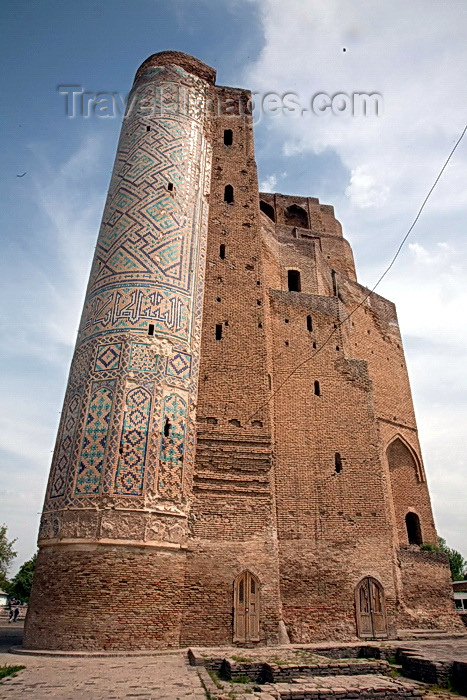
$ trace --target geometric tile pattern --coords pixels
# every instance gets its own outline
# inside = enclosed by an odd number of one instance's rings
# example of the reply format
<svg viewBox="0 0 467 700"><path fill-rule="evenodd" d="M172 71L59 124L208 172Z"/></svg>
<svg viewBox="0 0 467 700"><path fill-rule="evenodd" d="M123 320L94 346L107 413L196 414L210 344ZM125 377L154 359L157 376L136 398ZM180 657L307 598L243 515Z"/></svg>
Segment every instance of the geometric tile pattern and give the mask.
<svg viewBox="0 0 467 700"><path fill-rule="evenodd" d="M155 334L188 342L193 321L194 297L198 295L200 254L205 245L206 227L203 202L210 174L206 159L208 148L203 129L207 114L206 105L207 95L205 82L175 66L164 66L155 74L146 76L153 82L140 84L131 96L130 104L136 94L141 105L156 103L153 114L139 113L137 109L132 109L124 122L92 268L78 345L93 337L130 331L144 331L149 323L154 324ZM186 93L190 107L186 113L179 110L180 83ZM163 92L163 104L157 106ZM172 101L175 109L170 111Z"/></svg>
<svg viewBox="0 0 467 700"><path fill-rule="evenodd" d="M162 415L160 452L159 459L159 480L158 485L161 496L175 500L180 500L182 493L182 476L185 441L187 404L180 396L173 394L165 397Z"/></svg>
<svg viewBox="0 0 467 700"><path fill-rule="evenodd" d="M186 180L187 142L190 138L189 126L185 120L170 118L159 118L151 125L151 132L147 134L143 123L132 143L129 139L124 143L128 151L123 153L124 163L119 175L118 185L106 208L103 227L99 238L97 263L93 270L95 289L107 284L134 278L135 274L156 278L180 290L189 291L193 271L190 265L190 240L192 236L192 221L188 218L184 201L186 194ZM174 198L167 190L168 181L176 185L178 196Z"/></svg>
<svg viewBox="0 0 467 700"><path fill-rule="evenodd" d="M166 372L168 376L174 376L180 379L187 379L190 377L191 367L191 355L186 353L177 352L167 358L167 367Z"/></svg>
<svg viewBox="0 0 467 700"><path fill-rule="evenodd" d="M115 493L133 495L141 495L143 486L151 403L151 396L147 390L142 387L138 387L128 392L126 403L126 409L120 443L119 460L115 480Z"/></svg>
<svg viewBox="0 0 467 700"><path fill-rule="evenodd" d="M106 451L106 445L112 407L113 394L106 386L96 390L91 396L87 416L85 422L84 434L79 461L76 481L75 494L83 494L98 493L101 479Z"/></svg>
<svg viewBox="0 0 467 700"><path fill-rule="evenodd" d="M121 343L116 344L102 345L98 346L94 371L98 371L115 370L119 368L121 349Z"/></svg>
<svg viewBox="0 0 467 700"><path fill-rule="evenodd" d="M155 372L157 368L158 355L154 352L154 348L142 343L132 343L131 346L129 366L129 370L132 370L146 372Z"/></svg>
<svg viewBox="0 0 467 700"><path fill-rule="evenodd" d="M204 81L174 66L156 67L140 91L140 97L152 99L159 85L163 86L165 112L141 115L135 112L124 120L94 259L70 375L67 396L80 395L80 405L65 401L45 509L58 515L61 509L100 509L102 497L111 498L113 506L141 508L146 488L166 499L189 495L195 447L194 420L187 416L188 397L197 394L204 280L211 159L210 136L205 127L210 118L207 103L209 92ZM163 415L169 418L168 434L151 440L151 426L160 426ZM189 109L185 112L177 111L180 84L188 92ZM154 326L154 342L146 343L150 324ZM172 396L163 398L168 383ZM180 390L186 392L183 399L175 394Z"/></svg>
<svg viewBox="0 0 467 700"><path fill-rule="evenodd" d="M70 399L66 407L61 433L59 436L55 462L51 477L50 496L52 498L63 496L65 489L76 428L78 419L80 404L80 395L75 393Z"/></svg>

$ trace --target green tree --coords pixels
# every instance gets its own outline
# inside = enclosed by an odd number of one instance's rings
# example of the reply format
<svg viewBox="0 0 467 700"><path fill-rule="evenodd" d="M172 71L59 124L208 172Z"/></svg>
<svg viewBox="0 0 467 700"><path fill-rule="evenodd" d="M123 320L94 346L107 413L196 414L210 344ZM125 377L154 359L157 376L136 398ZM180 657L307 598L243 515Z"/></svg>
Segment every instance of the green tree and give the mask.
<svg viewBox="0 0 467 700"><path fill-rule="evenodd" d="M8 587L7 574L8 570L13 560L17 555L16 551L12 548L17 539L9 541L7 535L7 526L4 524L0 526L0 587L5 591Z"/></svg>
<svg viewBox="0 0 467 700"><path fill-rule="evenodd" d="M22 602L28 602L31 590L37 556L37 552L31 559L23 563L15 577L12 580L10 586L10 594L13 595Z"/></svg>
<svg viewBox="0 0 467 700"><path fill-rule="evenodd" d="M421 550L425 550L444 553L449 557L449 563L451 571L451 577L453 581L463 580L467 575L467 560L465 560L460 552L447 546L445 539L438 537L438 544L436 545L429 543L425 543L421 546Z"/></svg>

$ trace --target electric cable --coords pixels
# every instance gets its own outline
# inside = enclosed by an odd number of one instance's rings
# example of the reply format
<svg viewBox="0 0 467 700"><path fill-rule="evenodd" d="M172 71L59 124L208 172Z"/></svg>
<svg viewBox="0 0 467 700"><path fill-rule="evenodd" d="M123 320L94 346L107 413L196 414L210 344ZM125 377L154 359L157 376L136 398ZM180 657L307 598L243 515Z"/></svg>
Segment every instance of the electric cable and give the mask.
<svg viewBox="0 0 467 700"><path fill-rule="evenodd" d="M376 283L368 292L352 311L342 320L338 319L332 331L321 345L316 350L297 365L295 367L269 396L267 400L258 407L247 419L247 423L265 406L271 401L294 374L304 365L319 354L342 325L350 319L353 315L366 301L374 292L384 278L392 268L409 236L416 224L431 195L438 183L443 173L450 161L454 153L461 142L467 131L467 123L448 156L438 174L433 184L424 199L413 221L398 247L396 252L391 261L379 278Z"/></svg>

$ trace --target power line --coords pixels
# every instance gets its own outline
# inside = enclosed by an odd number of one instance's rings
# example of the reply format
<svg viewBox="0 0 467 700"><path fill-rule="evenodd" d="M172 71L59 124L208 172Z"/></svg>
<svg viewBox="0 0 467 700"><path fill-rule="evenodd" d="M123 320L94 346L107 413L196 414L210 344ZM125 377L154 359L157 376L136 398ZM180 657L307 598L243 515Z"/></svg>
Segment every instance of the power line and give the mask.
<svg viewBox="0 0 467 700"><path fill-rule="evenodd" d="M462 132L448 156L438 174L433 184L424 199L412 223L403 238L395 254L387 267L381 275L374 286L368 292L354 309L342 320L337 319L337 321L332 332L328 335L323 344L294 368L271 394L266 401L257 408L247 419L247 423L263 408L268 404L294 374L304 365L319 354L342 325L350 319L353 315L366 301L374 292L381 282L391 269L399 255L404 245L417 222L430 197L452 157L467 131L467 123Z"/></svg>

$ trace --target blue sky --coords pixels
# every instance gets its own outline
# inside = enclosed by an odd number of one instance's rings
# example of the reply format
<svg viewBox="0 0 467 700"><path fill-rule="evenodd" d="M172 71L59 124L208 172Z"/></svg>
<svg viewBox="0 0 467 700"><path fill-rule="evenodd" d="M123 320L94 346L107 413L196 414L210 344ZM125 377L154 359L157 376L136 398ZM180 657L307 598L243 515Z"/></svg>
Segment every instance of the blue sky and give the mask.
<svg viewBox="0 0 467 700"><path fill-rule="evenodd" d="M218 84L245 86L261 94L293 92L306 104L316 92L378 92L384 97L382 117L263 116L255 128L256 154L263 189L318 197L333 206L354 249L360 282L371 287L387 265L467 119L467 96L465 92L467 9L464 0L395 0L390 3L336 0L138 0L66 3L47 0L4 2L2 6L2 147L1 174L2 228L0 347L0 523L5 521L20 553L12 572L34 553L38 522L83 298L118 139L121 118L66 118L64 96L57 92L58 85L81 85L86 91L128 94L137 66L153 52L170 49L191 53L218 70ZM395 266L378 291L397 303L417 413L423 453L439 533L465 555L467 473L463 441L467 422L466 305L467 301L466 238L467 193L466 189L467 137L459 148Z"/></svg>

